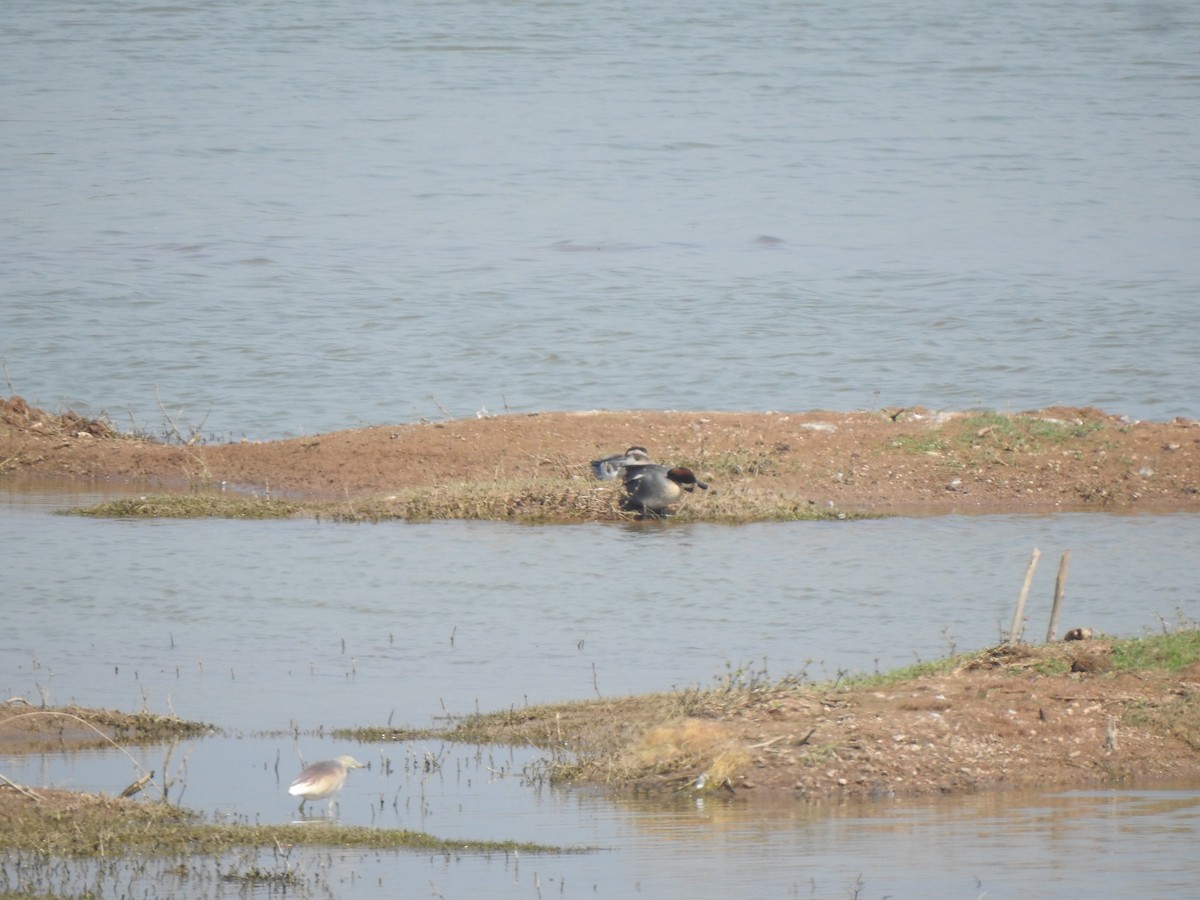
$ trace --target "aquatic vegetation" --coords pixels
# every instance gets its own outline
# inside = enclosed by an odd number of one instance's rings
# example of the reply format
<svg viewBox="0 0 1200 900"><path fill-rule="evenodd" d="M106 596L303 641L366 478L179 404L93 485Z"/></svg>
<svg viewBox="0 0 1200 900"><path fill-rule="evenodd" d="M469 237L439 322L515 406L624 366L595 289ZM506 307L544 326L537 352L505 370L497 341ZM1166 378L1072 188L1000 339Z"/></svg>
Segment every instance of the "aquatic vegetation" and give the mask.
<svg viewBox="0 0 1200 900"><path fill-rule="evenodd" d="M166 493L116 499L87 507L66 510L64 514L100 518L191 518L270 519L308 516L340 523L377 523L387 521L426 521L450 519L504 521L524 523L576 523L596 521L633 521L635 515L621 509L621 486L583 481L531 479L498 482L462 483L408 489L388 496L339 501L306 501L251 497L224 492L200 493L194 492ZM866 514L850 513L739 484L730 488L711 491L706 497L685 503L669 518L673 521L736 524L760 521L830 520L872 518Z"/></svg>
<svg viewBox="0 0 1200 900"><path fill-rule="evenodd" d="M46 789L24 789L20 797L12 787L0 788L4 812L0 819L0 848L12 851L28 851L55 857L115 856L145 854L160 856L220 855L243 847L309 846L369 849L412 849L437 853L502 852L545 853L580 852L578 848L566 848L523 842L439 838L423 832L318 823L272 825L204 822L200 814L162 802L147 802Z"/></svg>
<svg viewBox="0 0 1200 900"><path fill-rule="evenodd" d="M190 492L157 494L120 498L91 506L66 510L62 514L99 518L207 518L212 517L234 519L276 519L296 516L308 508L308 504L292 501L222 493L199 493Z"/></svg>

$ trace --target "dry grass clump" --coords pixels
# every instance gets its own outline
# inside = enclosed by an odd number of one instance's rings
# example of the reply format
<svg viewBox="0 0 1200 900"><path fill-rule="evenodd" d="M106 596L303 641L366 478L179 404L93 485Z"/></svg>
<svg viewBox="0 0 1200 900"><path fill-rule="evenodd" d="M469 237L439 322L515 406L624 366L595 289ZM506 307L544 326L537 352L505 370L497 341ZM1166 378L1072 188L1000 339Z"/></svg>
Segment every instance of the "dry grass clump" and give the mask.
<svg viewBox="0 0 1200 900"><path fill-rule="evenodd" d="M750 682L728 677L715 689L690 688L667 693L526 707L464 717L440 735L447 739L475 743L528 744L553 751L545 767L550 780L597 783L617 787L655 788L668 784L682 788L704 774L704 789L715 790L734 781L752 765L752 754L735 719L753 708L768 708L804 689L794 676L770 685L760 679Z"/></svg>
<svg viewBox="0 0 1200 900"><path fill-rule="evenodd" d="M1126 720L1132 724L1143 726L1157 732L1167 734L1179 739L1200 754L1200 690L1184 690L1160 704L1136 703L1125 714Z"/></svg>
<svg viewBox="0 0 1200 900"><path fill-rule="evenodd" d="M120 436L105 417L89 418L69 410L59 414L54 414L29 406L23 398L14 395L6 399L0 398L0 423L12 428L44 435L98 438L115 438Z"/></svg>
<svg viewBox="0 0 1200 900"><path fill-rule="evenodd" d="M747 769L752 757L742 745L737 731L728 724L709 719L684 718L651 728L629 747L618 765L646 775L666 775L683 772L688 779L696 770L705 774L714 787L728 782Z"/></svg>

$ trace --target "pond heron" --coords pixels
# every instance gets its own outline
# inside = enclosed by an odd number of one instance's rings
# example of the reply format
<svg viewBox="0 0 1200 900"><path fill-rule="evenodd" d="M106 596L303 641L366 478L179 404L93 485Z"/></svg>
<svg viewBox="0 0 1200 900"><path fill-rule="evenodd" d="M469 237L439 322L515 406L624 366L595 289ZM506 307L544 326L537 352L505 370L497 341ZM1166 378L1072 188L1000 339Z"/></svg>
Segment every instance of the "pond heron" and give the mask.
<svg viewBox="0 0 1200 900"><path fill-rule="evenodd" d="M303 770L288 789L289 794L301 797L300 814L304 814L304 805L309 800L318 800L335 796L345 783L349 768L364 768L365 764L359 762L349 755L343 755L334 759L314 763Z"/></svg>

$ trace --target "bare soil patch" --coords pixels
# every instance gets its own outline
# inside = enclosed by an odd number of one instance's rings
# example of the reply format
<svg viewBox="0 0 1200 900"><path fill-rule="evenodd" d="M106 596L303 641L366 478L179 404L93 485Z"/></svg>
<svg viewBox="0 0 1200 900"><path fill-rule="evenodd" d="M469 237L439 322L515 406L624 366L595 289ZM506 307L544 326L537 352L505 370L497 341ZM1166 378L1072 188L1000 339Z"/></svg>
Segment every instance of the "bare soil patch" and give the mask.
<svg viewBox="0 0 1200 900"><path fill-rule="evenodd" d="M637 445L647 446L655 460L690 466L713 486L707 495L697 494L685 510L690 518L704 518L707 499L715 509L726 496L874 513L956 513L1067 510L1200 511L1200 421L1180 419L1168 423L1132 422L1092 409L1054 408L1009 415L976 412L936 413L921 409L847 413L829 412L765 413L610 411L535 414L371 427L278 441L188 445L170 444L122 435L107 422L35 409L16 396L0 402L0 475L199 487L220 484L283 496L325 499L372 498L411 488L538 480L592 487L589 460Z"/></svg>

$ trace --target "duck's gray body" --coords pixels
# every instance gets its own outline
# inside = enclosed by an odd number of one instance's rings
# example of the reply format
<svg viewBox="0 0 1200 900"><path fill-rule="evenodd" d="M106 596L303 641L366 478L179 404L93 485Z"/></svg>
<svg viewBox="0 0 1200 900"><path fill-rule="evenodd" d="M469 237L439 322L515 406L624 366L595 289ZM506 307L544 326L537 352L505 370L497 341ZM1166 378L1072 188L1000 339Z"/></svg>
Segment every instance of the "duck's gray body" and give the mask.
<svg viewBox="0 0 1200 900"><path fill-rule="evenodd" d="M624 509L655 517L665 515L669 507L678 503L686 492L692 492L696 487L707 491L708 485L698 479L690 469L649 463L627 463L624 467L624 486L627 493L624 503Z"/></svg>

